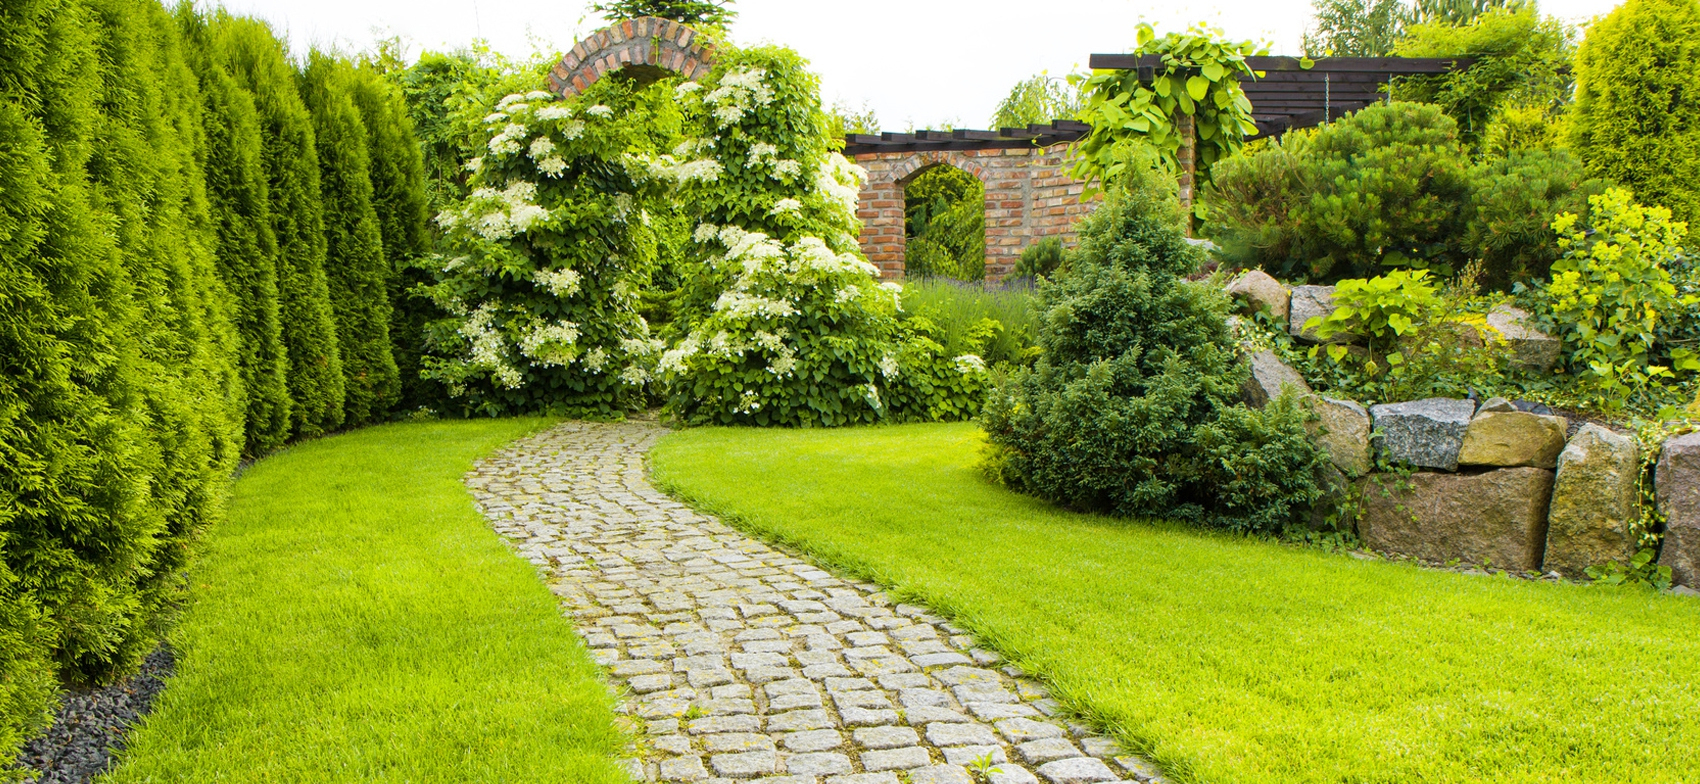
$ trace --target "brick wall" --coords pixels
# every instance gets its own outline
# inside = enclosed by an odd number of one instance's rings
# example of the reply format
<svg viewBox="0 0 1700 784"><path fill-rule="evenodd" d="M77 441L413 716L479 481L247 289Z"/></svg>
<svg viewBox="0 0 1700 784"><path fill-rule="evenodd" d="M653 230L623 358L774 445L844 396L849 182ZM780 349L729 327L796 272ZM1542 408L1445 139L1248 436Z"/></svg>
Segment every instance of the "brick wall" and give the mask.
<svg viewBox="0 0 1700 784"><path fill-rule="evenodd" d="M862 220L861 246L865 254L887 280L904 276L904 187L925 169L938 165L952 165L978 177L985 185L986 279L996 281L1011 273L1022 250L1042 237L1058 236L1071 245L1075 236L1075 223L1095 206L1096 202L1081 202L1082 184L1067 177L1066 144L1047 148L1029 147L959 151L879 152L856 154L855 161L868 170L869 178L859 200L858 217Z"/></svg>
<svg viewBox="0 0 1700 784"><path fill-rule="evenodd" d="M694 79L707 75L713 62L714 50L700 42L696 31L677 22L651 17L623 21L594 33L578 43L552 69L548 78L552 90L563 97L577 95L604 75L628 66L646 66L663 69Z"/></svg>

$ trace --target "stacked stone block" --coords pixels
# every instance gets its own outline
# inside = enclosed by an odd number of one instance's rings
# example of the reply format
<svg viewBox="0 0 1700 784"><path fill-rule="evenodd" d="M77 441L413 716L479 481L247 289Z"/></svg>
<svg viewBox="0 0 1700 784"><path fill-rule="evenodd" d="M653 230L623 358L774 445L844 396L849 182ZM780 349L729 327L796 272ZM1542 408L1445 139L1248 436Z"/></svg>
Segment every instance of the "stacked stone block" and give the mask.
<svg viewBox="0 0 1700 784"><path fill-rule="evenodd" d="M552 91L563 98L578 95L605 75L629 66L644 66L663 69L693 79L706 76L712 65L714 54L712 47L702 43L693 29L677 22L651 17L642 17L623 21L598 31L580 41L551 69L548 78Z"/></svg>

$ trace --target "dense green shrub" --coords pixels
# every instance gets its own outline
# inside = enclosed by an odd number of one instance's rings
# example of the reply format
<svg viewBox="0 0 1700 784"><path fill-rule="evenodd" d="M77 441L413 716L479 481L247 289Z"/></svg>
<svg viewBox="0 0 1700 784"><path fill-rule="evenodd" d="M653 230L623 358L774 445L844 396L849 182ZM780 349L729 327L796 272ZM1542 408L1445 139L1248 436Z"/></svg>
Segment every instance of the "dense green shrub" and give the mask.
<svg viewBox="0 0 1700 784"><path fill-rule="evenodd" d="M1465 226L1459 255L1473 255L1483 261L1482 287L1507 292L1517 283L1546 279L1551 264L1560 255L1550 218L1566 211L1586 217L1590 197L1603 191L1607 184L1598 179L1587 179L1578 162L1565 151L1526 150L1498 158L1491 158L1472 168L1469 174L1472 195L1465 209Z"/></svg>
<svg viewBox="0 0 1700 784"><path fill-rule="evenodd" d="M206 17L185 4L177 9L187 57L198 78L202 101L201 124L204 136L198 163L204 173L210 206L216 225L215 257L219 273L233 304L231 318L239 346L238 365L246 395L244 452L260 455L281 445L290 435L289 365L282 334L277 276L277 244L272 233L267 178L262 158L263 140L252 96L240 86L213 54L211 32Z"/></svg>
<svg viewBox="0 0 1700 784"><path fill-rule="evenodd" d="M939 276L968 281L983 280L985 273L985 186L976 176L946 164L928 168L908 183L905 189L906 274L919 277Z"/></svg>
<svg viewBox="0 0 1700 784"><path fill-rule="evenodd" d="M1028 288L1002 288L938 279L913 279L904 283L902 318L908 321L921 317L930 323L931 335L951 357L973 353L991 365L1028 363L1036 356L1037 322L1034 293Z"/></svg>
<svg viewBox="0 0 1700 784"><path fill-rule="evenodd" d="M384 253L382 228L374 204L367 129L352 96L360 75L349 62L315 51L310 54L306 68L298 77L299 90L312 119L319 169L320 199L325 231L325 269L335 323L345 391L345 423L355 425L381 419L399 398L399 374L391 351L389 263Z"/></svg>
<svg viewBox="0 0 1700 784"><path fill-rule="evenodd" d="M1568 144L1587 168L1588 173L1629 187L1643 203L1668 207L1677 221L1700 221L1700 3L1695 0L1628 0L1604 18L1591 25L1576 57L1576 101L1569 125Z"/></svg>
<svg viewBox="0 0 1700 784"><path fill-rule="evenodd" d="M1234 410L1247 372L1236 355L1225 324L1226 298L1209 286L1183 280L1202 263L1202 252L1185 242L1172 186L1155 177L1140 177L1129 192L1118 191L1085 222L1070 272L1040 289L1040 357L1032 369L1018 369L992 393L981 418L992 445L991 468L1009 485L1073 507L1108 510L1118 514L1175 516L1242 530L1278 530L1318 496L1312 473L1319 458L1304 433L1304 415L1290 399L1260 411Z"/></svg>
<svg viewBox="0 0 1700 784"><path fill-rule="evenodd" d="M1395 55L1407 57L1473 57L1470 67L1435 76L1409 76L1397 80L1396 99L1438 104L1458 123L1460 139L1468 146L1475 146L1504 106L1550 107L1568 102L1571 91L1569 68L1574 46L1572 29L1555 18L1540 16L1534 3L1491 10L1460 26L1444 20L1410 26L1395 48Z"/></svg>
<svg viewBox="0 0 1700 784"><path fill-rule="evenodd" d="M1037 278L1043 276L1050 276L1063 266L1066 257L1064 245L1061 238L1053 236L1040 239L1023 250L1011 275L1016 278Z"/></svg>
<svg viewBox="0 0 1700 784"><path fill-rule="evenodd" d="M1347 277L1370 277L1386 266L1448 267L1455 262L1452 241L1463 229L1459 206L1469 198L1465 158L1457 140L1456 124L1435 105L1396 103L1371 106L1315 131L1291 134L1259 151L1227 159L1217 166L1205 197L1210 207L1210 234L1231 261L1244 266L1260 266L1283 277L1325 282Z"/></svg>
<svg viewBox="0 0 1700 784"><path fill-rule="evenodd" d="M415 302L409 291L428 280L415 264L429 252L428 209L422 153L403 93L372 64L364 64L351 82L351 93L367 133L373 206L380 224L386 265L391 318L389 326L393 357L398 370L401 401L410 406L423 405L436 397L419 379L427 312Z"/></svg>
<svg viewBox="0 0 1700 784"><path fill-rule="evenodd" d="M252 96L260 120L272 226L278 248L277 269L282 334L288 357L292 428L299 435L315 435L342 425L346 393L325 265L326 241L320 195L319 169L312 120L296 88L294 70L286 58L283 46L264 23L216 11L212 16L213 41L219 60Z"/></svg>

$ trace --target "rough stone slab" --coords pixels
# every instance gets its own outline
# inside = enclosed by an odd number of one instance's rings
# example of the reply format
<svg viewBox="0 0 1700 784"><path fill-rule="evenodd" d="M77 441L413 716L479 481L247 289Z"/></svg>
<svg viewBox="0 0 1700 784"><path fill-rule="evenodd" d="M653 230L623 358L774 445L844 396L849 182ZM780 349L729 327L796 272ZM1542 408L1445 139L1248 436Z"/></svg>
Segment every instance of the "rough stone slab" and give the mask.
<svg viewBox="0 0 1700 784"><path fill-rule="evenodd" d="M1635 439L1590 423L1583 426L1559 455L1548 521L1543 569L1575 579L1584 579L1587 567L1608 562L1627 562L1637 548L1631 526L1640 519L1637 485L1640 469L1639 448Z"/></svg>
<svg viewBox="0 0 1700 784"><path fill-rule="evenodd" d="M708 772L699 756L675 757L661 760L659 764L660 777L664 780L671 781L697 781L708 777Z"/></svg>
<svg viewBox="0 0 1700 784"><path fill-rule="evenodd" d="M844 739L839 731L830 729L795 732L785 735L781 741L781 745L789 751L802 753L825 751L843 746Z"/></svg>
<svg viewBox="0 0 1700 784"><path fill-rule="evenodd" d="M1564 417L1539 415L1516 411L1492 411L1479 413L1473 417L1462 441L1458 462L1465 466L1508 467L1524 466L1555 469L1559 454L1566 446L1567 421Z"/></svg>
<svg viewBox="0 0 1700 784"><path fill-rule="evenodd" d="M1063 729L1049 722L1037 721L1027 718L1011 718L996 723L997 730L1012 743L1020 743L1045 738L1064 737L1065 733Z"/></svg>
<svg viewBox="0 0 1700 784"><path fill-rule="evenodd" d="M1078 757L1050 762L1040 766L1037 771L1039 777L1052 784L1091 784L1121 780L1102 760L1089 757Z"/></svg>
<svg viewBox="0 0 1700 784"><path fill-rule="evenodd" d="M1318 421L1307 424L1316 442L1328 455L1333 465L1350 477L1357 477L1369 472L1372 466L1371 447L1371 421L1368 411L1358 402L1313 395L1306 400L1309 406L1319 416Z"/></svg>
<svg viewBox="0 0 1700 784"><path fill-rule="evenodd" d="M1036 776L1026 769L1012 765L1001 765L989 771L988 784L1039 784Z"/></svg>
<svg viewBox="0 0 1700 784"><path fill-rule="evenodd" d="M1672 438L1666 441L1656 469L1655 484L1659 511L1665 516L1667 529L1658 563L1671 568L1674 585L1691 587L1700 586L1700 432Z"/></svg>
<svg viewBox="0 0 1700 784"><path fill-rule="evenodd" d="M1486 318L1487 325L1497 332L1499 339L1504 341L1511 353L1513 366L1545 372L1550 371L1562 357L1563 344L1561 340L1538 329L1527 312L1508 305L1500 305L1493 309Z"/></svg>
<svg viewBox="0 0 1700 784"><path fill-rule="evenodd" d="M714 772L722 776L745 778L763 774L777 772L778 760L777 755L771 751L755 751L751 752L734 753L711 756L709 763Z"/></svg>
<svg viewBox="0 0 1700 784"><path fill-rule="evenodd" d="M1370 410L1374 428L1379 431L1378 450L1391 461L1418 467L1452 471L1457 470L1464 436L1475 413L1475 405L1473 401L1442 398L1430 398L1423 400L1374 406Z"/></svg>
<svg viewBox="0 0 1700 784"><path fill-rule="evenodd" d="M1286 323L1289 311L1291 291L1279 281L1261 270L1251 270L1243 274L1227 286L1225 292L1242 303L1242 312L1253 313L1260 310L1268 313L1280 323Z"/></svg>
<svg viewBox="0 0 1700 784"><path fill-rule="evenodd" d="M823 752L791 755L785 761L787 771L793 774L811 776L819 776L850 773L854 770L851 761L847 755L841 753Z"/></svg>
<svg viewBox="0 0 1700 784"><path fill-rule="evenodd" d="M920 747L909 747L896 749L863 752L860 757L864 770L874 772L892 770L905 770L928 765L931 761L927 749Z"/></svg>
<svg viewBox="0 0 1700 784"><path fill-rule="evenodd" d="M1019 744L1016 748L1019 756L1026 762L1037 765L1047 763L1056 760L1082 756L1081 751L1065 738L1047 738Z"/></svg>
<svg viewBox="0 0 1700 784"><path fill-rule="evenodd" d="M1546 515L1555 473L1545 469L1522 467L1493 470L1482 474L1461 475L1419 472L1408 479L1407 489L1396 475L1377 475L1361 479L1363 504L1357 526L1365 544L1374 550L1412 556L1432 562L1460 561L1516 571L1539 571L1546 538Z"/></svg>
<svg viewBox="0 0 1700 784"><path fill-rule="evenodd" d="M984 759L989 759L994 763L1008 763L1008 758L1005 748L1000 745L986 745L982 746L960 746L941 748L947 763L961 765L975 765Z"/></svg>
<svg viewBox="0 0 1700 784"><path fill-rule="evenodd" d="M1262 408L1288 390L1299 396L1311 395L1312 390L1301 374L1286 364L1273 351L1263 350L1249 355L1246 360L1250 368L1250 373L1241 391L1243 402L1254 408Z"/></svg>
<svg viewBox="0 0 1700 784"><path fill-rule="evenodd" d="M944 764L914 769L908 772L911 784L976 784L965 767L953 764Z"/></svg>
<svg viewBox="0 0 1700 784"><path fill-rule="evenodd" d="M945 723L934 723L927 726L926 736L930 744L941 747L951 746L990 745L999 743L997 736L991 729L979 724Z"/></svg>
<svg viewBox="0 0 1700 784"><path fill-rule="evenodd" d="M879 750L918 745L921 741L915 728L904 726L890 726L858 729L853 731L852 736L857 745L870 750Z"/></svg>
<svg viewBox="0 0 1700 784"><path fill-rule="evenodd" d="M1295 287L1291 290L1288 327L1291 335L1305 343L1322 343L1316 336L1314 328L1306 330L1305 325L1310 318L1315 317L1325 318L1337 309L1333 301L1334 286L1323 286L1308 285ZM1347 342L1349 337L1345 335L1336 335L1328 343L1340 343Z"/></svg>

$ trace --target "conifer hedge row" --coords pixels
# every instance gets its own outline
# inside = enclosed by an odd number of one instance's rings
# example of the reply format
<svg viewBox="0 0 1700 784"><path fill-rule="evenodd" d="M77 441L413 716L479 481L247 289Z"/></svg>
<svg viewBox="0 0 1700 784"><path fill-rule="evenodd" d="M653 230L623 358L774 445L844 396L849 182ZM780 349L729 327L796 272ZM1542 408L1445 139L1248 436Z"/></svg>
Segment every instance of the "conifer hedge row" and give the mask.
<svg viewBox="0 0 1700 784"><path fill-rule="evenodd" d="M255 20L160 5L159 0L9 0L0 7L0 771L8 766L19 743L43 723L59 682L102 682L131 671L155 642L179 595L198 533L218 515L227 478L242 457L270 451L289 439L384 418L400 397L400 378L390 339L394 270L427 249L422 164L403 98L374 71L322 53L295 62L271 30Z"/></svg>

